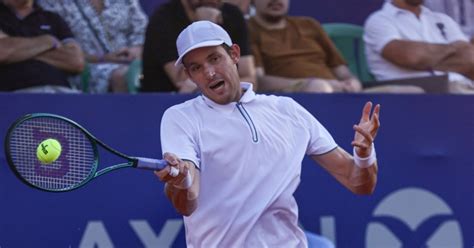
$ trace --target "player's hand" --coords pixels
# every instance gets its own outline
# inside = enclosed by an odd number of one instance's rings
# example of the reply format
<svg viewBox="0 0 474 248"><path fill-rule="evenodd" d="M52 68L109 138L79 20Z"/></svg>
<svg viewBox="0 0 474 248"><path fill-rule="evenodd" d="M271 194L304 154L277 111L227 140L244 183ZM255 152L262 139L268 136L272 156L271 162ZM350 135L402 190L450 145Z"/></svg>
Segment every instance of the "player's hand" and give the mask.
<svg viewBox="0 0 474 248"><path fill-rule="evenodd" d="M369 156L371 152L372 146L378 131L380 124L379 117L380 109L380 105L378 104L374 107L372 113L372 102L367 102L364 107L362 112L362 116L359 123L353 126L355 133L354 139L351 144L355 147L355 150L358 156L364 158Z"/></svg>
<svg viewBox="0 0 474 248"><path fill-rule="evenodd" d="M188 167L188 163L178 158L175 154L169 153L164 153L164 159L168 162L168 166L163 169L159 171L154 171L155 175L159 178L160 181L167 183L172 186L183 185L185 179L188 174L189 169Z"/></svg>

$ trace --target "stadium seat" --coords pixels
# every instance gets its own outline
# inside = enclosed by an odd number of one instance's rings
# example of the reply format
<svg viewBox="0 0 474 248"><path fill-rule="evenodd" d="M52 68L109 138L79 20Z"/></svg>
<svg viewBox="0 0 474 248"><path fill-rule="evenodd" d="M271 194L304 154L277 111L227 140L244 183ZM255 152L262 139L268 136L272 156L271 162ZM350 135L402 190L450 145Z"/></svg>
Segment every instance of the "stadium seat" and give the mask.
<svg viewBox="0 0 474 248"><path fill-rule="evenodd" d="M142 61L140 60L134 60L133 62L129 64L129 67L125 75L129 93L137 93L140 85L140 79L142 72ZM85 69L83 71L80 76L80 84L81 90L85 93L90 93L90 65L86 63Z"/></svg>
<svg viewBox="0 0 474 248"><path fill-rule="evenodd" d="M137 93L139 88L140 88L140 78L142 74L142 61L140 60L134 60L129 66L129 68L126 74L126 79L129 93Z"/></svg>
<svg viewBox="0 0 474 248"><path fill-rule="evenodd" d="M366 61L364 44L363 37L363 27L358 25L346 23L326 23L321 25L334 43L347 62L350 69L352 73L358 77L362 82L373 81L374 77L370 73Z"/></svg>
<svg viewBox="0 0 474 248"><path fill-rule="evenodd" d="M90 75L90 65L87 63L85 63L84 69L80 75L80 90L85 93L89 93L90 91L89 87Z"/></svg>
<svg viewBox="0 0 474 248"><path fill-rule="evenodd" d="M332 242L328 239L324 237L305 230L305 232L304 230L308 243L308 247L311 248L333 248L335 247Z"/></svg>

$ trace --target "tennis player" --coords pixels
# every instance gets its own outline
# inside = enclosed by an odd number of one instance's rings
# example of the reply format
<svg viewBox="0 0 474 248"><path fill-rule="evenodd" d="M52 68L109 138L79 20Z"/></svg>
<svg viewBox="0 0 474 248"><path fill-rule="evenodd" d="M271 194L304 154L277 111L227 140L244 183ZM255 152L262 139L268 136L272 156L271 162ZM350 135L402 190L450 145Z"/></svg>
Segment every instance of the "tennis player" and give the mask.
<svg viewBox="0 0 474 248"><path fill-rule="evenodd" d="M363 108L360 122L354 126L353 155L340 148L329 133L316 118L290 97L255 94L250 83L240 82L237 67L240 55L239 46L232 43L231 38L220 26L207 21L199 21L191 24L181 32L176 42L179 56L175 66L184 66L186 72L199 88L202 95L166 110L161 123L161 141L164 158L179 171L178 175L165 170L155 172L161 181L166 182L165 191L177 211L184 215L187 247L308 247L304 232L298 226L298 208L293 194L300 182L301 166L305 153L322 166L343 185L356 194L371 194L375 188L377 172L377 163L373 142L378 130L380 105L373 106L369 101Z"/></svg>

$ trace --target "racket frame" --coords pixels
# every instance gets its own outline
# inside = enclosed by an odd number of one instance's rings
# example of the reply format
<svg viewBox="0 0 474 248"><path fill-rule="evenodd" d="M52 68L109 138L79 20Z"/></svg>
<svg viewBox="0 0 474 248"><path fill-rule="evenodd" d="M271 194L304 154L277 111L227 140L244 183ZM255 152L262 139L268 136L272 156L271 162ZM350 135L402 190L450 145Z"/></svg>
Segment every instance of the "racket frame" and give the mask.
<svg viewBox="0 0 474 248"><path fill-rule="evenodd" d="M24 116L15 121L8 129L4 144L6 157L9 166L14 173L16 177L29 186L41 190L51 192L67 192L82 187L93 179L106 173L119 169L127 167L137 167L138 159L131 157L112 148L97 138L78 123L65 117L59 115L47 113L32 113ZM91 171L87 177L79 183L67 188L59 189L46 189L33 184L21 176L14 164L10 151L10 138L16 127L17 127L27 120L35 118L42 118L40 117L59 119L68 123L79 129L87 137L91 144L94 156L94 160ZM97 171L99 163L99 154L97 145L98 145L115 155L127 160L128 162L116 164L108 167L102 168L101 170Z"/></svg>

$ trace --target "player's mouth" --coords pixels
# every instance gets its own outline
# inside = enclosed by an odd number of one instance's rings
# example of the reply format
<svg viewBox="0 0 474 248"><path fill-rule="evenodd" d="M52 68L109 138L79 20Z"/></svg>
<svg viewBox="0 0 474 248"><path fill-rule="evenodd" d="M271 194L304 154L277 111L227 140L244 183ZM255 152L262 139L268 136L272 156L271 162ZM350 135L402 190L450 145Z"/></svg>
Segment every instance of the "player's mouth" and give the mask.
<svg viewBox="0 0 474 248"><path fill-rule="evenodd" d="M220 89L223 88L223 87L225 83L225 81L223 80L219 80L221 81L217 81L210 85L209 88L215 91Z"/></svg>

